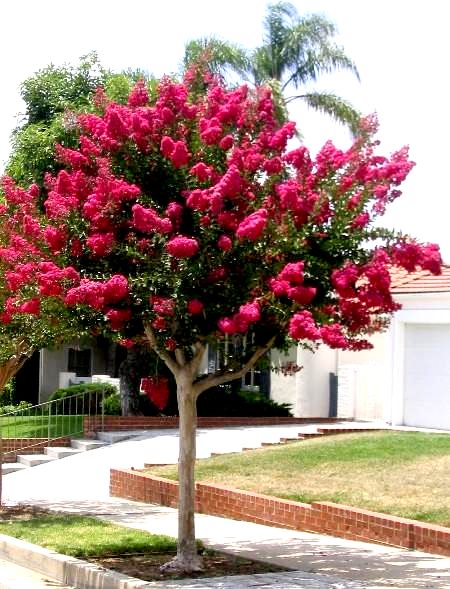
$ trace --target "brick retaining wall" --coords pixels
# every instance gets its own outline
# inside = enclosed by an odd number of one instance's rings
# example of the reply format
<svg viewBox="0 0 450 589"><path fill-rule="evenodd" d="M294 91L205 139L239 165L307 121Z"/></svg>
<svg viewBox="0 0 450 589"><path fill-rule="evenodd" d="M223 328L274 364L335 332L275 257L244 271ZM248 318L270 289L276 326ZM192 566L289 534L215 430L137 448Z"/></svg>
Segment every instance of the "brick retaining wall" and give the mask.
<svg viewBox="0 0 450 589"><path fill-rule="evenodd" d="M129 417L105 415L104 417L98 416L84 417L84 431L86 435L103 430L108 431L152 429L178 428L178 416L127 416ZM332 423L346 421L342 419L326 418L322 417L314 418L279 417L198 417L198 427L205 428L249 426L286 425L294 424L302 425L306 423Z"/></svg>
<svg viewBox="0 0 450 589"><path fill-rule="evenodd" d="M450 528L354 508L329 502L317 502L309 504L285 500L244 491L228 489L221 486L196 483L196 512L297 530L317 532L355 540L376 542L443 555L450 556ZM178 502L178 483L173 481L131 470L121 470L111 469L110 494L113 496L172 507L176 507Z"/></svg>
<svg viewBox="0 0 450 589"><path fill-rule="evenodd" d="M61 447L70 446L70 437L61 438L48 440L48 438L4 438L0 440L1 447L3 454L3 462L16 462L17 454L42 454L45 447L50 446Z"/></svg>

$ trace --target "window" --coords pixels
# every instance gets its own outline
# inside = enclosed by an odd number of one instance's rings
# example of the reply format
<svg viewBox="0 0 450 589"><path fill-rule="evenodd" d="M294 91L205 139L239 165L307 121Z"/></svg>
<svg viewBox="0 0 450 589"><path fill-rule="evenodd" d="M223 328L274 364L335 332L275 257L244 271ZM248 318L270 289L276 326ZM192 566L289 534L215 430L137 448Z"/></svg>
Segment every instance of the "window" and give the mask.
<svg viewBox="0 0 450 589"><path fill-rule="evenodd" d="M76 374L77 377L84 377L91 376L91 349L83 349L83 350L72 348L68 348L68 372L72 372Z"/></svg>

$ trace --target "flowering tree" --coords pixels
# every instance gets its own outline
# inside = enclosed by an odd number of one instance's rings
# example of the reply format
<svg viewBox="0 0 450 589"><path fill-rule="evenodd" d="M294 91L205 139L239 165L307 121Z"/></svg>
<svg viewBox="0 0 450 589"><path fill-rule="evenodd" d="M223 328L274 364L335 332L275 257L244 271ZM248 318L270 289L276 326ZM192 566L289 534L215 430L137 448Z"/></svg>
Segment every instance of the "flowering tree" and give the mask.
<svg viewBox="0 0 450 589"><path fill-rule="evenodd" d="M27 239L29 244L42 243L53 256L52 265L35 263L32 274L21 275L3 309L35 311L44 300L56 301L90 316L90 322L128 346L145 344L168 366L176 381L180 420L179 493L179 542L177 556L169 566L190 571L202 566L196 554L194 523L194 470L197 397L208 388L242 377L270 348L284 348L298 342L313 347L323 342L331 347L356 350L368 347L367 334L382 329L397 306L390 295L390 265L399 265L411 271L418 267L440 272L439 248L373 227L373 222L400 193L397 188L412 167L404 148L387 158L375 154L375 121L367 118L355 143L345 153L328 142L313 160L304 146L287 152L287 143L295 131L295 123L276 124L272 96L267 88L229 90L193 69L181 84L164 78L152 94L142 82L133 89L125 106L109 101L100 90L95 97L96 113L79 116L79 145L75 150L57 146L57 155L64 167L55 175L46 175L45 216ZM200 372L207 345L219 348L226 340L228 353L215 373ZM146 391L162 404L167 390L165 380L154 375L146 381ZM5 196L8 202L27 202L35 196L9 184ZM13 253L17 247L12 241L3 251Z"/></svg>
<svg viewBox="0 0 450 589"><path fill-rule="evenodd" d="M83 330L88 333L71 309L67 308L62 301L56 297L49 297L42 280L37 283L39 296L26 297L27 285L33 279L37 272L60 270L51 260L54 256L45 241L44 236L49 234L49 229L42 229L36 202L38 191L36 186L31 186L29 190L18 189L9 178L4 178L1 184L5 197L5 202L0 203L0 225L2 229L0 237L0 298L2 312L0 318L0 395L6 385L35 351L41 348L57 345L68 339L79 335ZM13 294L22 291L23 287L22 298ZM72 270L68 270L69 277Z"/></svg>

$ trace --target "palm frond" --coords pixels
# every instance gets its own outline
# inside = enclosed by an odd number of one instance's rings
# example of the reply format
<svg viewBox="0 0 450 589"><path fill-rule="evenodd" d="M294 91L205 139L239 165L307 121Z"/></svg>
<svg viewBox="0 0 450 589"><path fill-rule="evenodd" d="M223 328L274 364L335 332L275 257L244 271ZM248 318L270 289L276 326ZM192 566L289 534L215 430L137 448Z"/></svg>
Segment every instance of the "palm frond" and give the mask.
<svg viewBox="0 0 450 589"><path fill-rule="evenodd" d="M330 116L338 122L348 127L354 136L358 135L361 115L349 102L334 94L322 92L313 92L309 93L290 97L286 99L286 105L297 99L301 99L311 108L315 110L326 114Z"/></svg>
<svg viewBox="0 0 450 589"><path fill-rule="evenodd" d="M183 61L183 67L185 71L190 65L199 60L206 60L212 73L220 75L225 77L226 73L230 71L235 73L246 80L251 69L249 57L247 51L237 45L212 37L207 37L189 41L185 47L185 53Z"/></svg>
<svg viewBox="0 0 450 589"><path fill-rule="evenodd" d="M312 48L307 49L301 56L292 57L292 62L289 68L290 76L284 81L283 88L284 90L291 82L296 88L308 82L315 82L323 74L331 73L337 70L345 70L351 72L359 82L360 78L359 73L355 63L347 56L342 48L333 44L324 43L317 51Z"/></svg>

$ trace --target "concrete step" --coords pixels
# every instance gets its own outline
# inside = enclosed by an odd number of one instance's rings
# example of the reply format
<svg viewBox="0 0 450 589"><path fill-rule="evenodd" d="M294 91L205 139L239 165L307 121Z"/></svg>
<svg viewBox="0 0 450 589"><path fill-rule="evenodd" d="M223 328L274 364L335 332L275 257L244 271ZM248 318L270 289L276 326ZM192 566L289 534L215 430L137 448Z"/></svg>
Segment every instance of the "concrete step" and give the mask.
<svg viewBox="0 0 450 589"><path fill-rule="evenodd" d="M82 451L86 451L99 448L108 444L102 441L90 439L72 439L71 442L71 446L73 449L77 449Z"/></svg>
<svg viewBox="0 0 450 589"><path fill-rule="evenodd" d="M43 452L47 455L58 459L77 454L84 450L68 447L45 447Z"/></svg>
<svg viewBox="0 0 450 589"><path fill-rule="evenodd" d="M42 464L55 460L57 458L49 456L45 454L31 454L27 455L17 455L17 461L22 464L28 467L36 466Z"/></svg>
<svg viewBox="0 0 450 589"><path fill-rule="evenodd" d="M26 465L18 462L13 462L15 463L3 463L1 472L3 476L4 475L21 470L28 468Z"/></svg>
<svg viewBox="0 0 450 589"><path fill-rule="evenodd" d="M146 432L144 430L140 431L133 430L129 431L121 431L99 432L96 433L97 440L98 440L107 444L111 444L129 439L136 437L142 436Z"/></svg>

